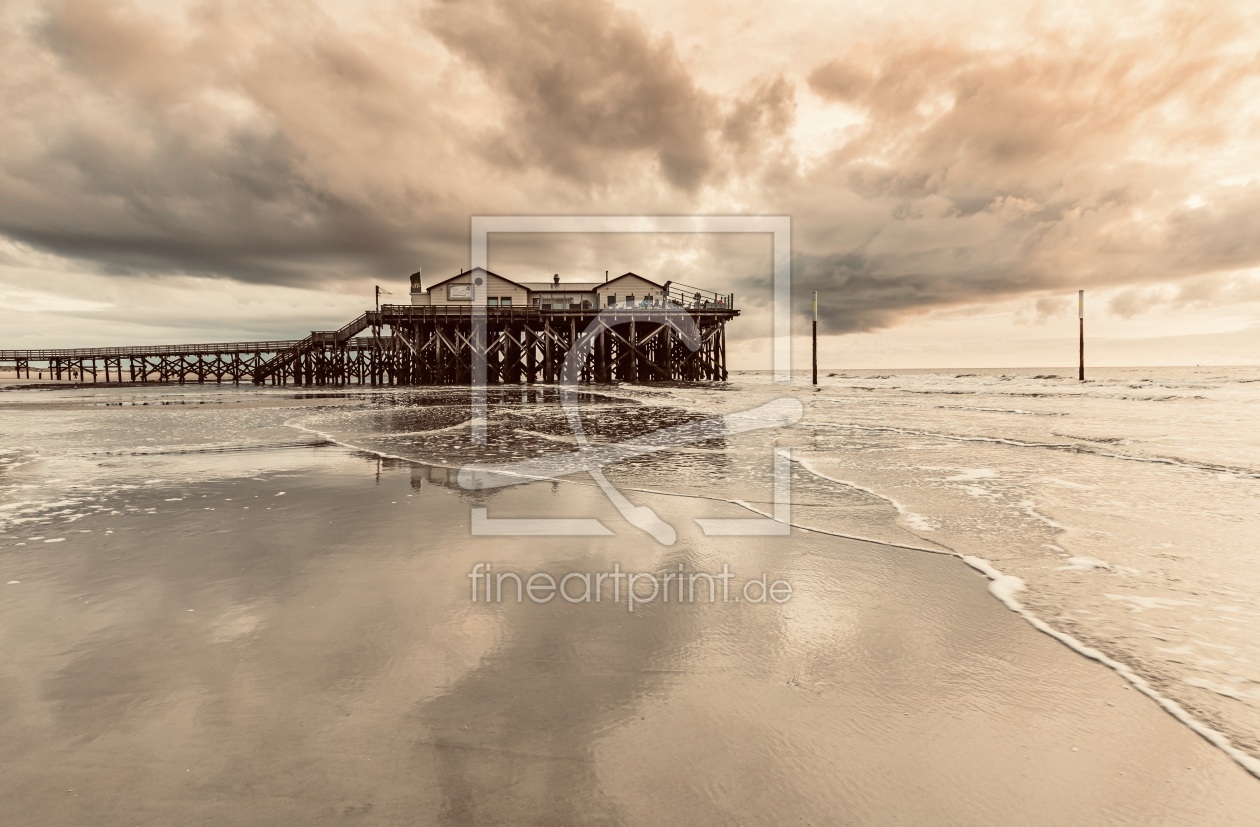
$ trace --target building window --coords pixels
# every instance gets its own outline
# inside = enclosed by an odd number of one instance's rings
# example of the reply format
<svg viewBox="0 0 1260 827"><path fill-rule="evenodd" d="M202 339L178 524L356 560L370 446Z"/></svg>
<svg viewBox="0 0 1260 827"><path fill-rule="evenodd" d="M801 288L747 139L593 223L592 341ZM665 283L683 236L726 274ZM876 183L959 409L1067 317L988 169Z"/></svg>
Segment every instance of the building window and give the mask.
<svg viewBox="0 0 1260 827"><path fill-rule="evenodd" d="M635 297L632 293L626 296L626 307L633 307L635 303Z"/></svg>
<svg viewBox="0 0 1260 827"><path fill-rule="evenodd" d="M607 307L614 307L616 304L616 294L607 294Z"/></svg>
<svg viewBox="0 0 1260 827"><path fill-rule="evenodd" d="M512 307L512 301L511 297L501 297L499 300L499 307Z"/></svg>
<svg viewBox="0 0 1260 827"><path fill-rule="evenodd" d="M487 307L497 307L499 302L498 298L494 297L487 297Z"/></svg>

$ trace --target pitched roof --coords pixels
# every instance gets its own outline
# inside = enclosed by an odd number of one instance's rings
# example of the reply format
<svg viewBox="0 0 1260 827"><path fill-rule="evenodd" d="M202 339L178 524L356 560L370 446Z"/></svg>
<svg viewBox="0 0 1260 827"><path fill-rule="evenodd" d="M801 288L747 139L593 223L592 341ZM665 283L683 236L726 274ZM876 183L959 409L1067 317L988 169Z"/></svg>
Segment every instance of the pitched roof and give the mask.
<svg viewBox="0 0 1260 827"><path fill-rule="evenodd" d="M603 285L603 282L561 282L557 284L553 282L520 282L520 284L533 292L590 292Z"/></svg>
<svg viewBox="0 0 1260 827"><path fill-rule="evenodd" d="M613 278L604 284L611 284L621 279L628 277L634 277L646 282L660 289L663 289L663 285L632 272L628 272Z"/></svg>
<svg viewBox="0 0 1260 827"><path fill-rule="evenodd" d="M498 274L480 267L466 270L441 280L429 286L426 290L430 290L476 271L480 271L504 280L532 292L590 292L627 277L635 277L654 286L659 289L663 289L663 285L632 272L628 272L612 278L605 282L561 282L557 284L553 282L522 282Z"/></svg>
<svg viewBox="0 0 1260 827"><path fill-rule="evenodd" d="M441 280L429 286L426 290L431 290L453 280L470 274L475 271L480 271L487 274L504 280L521 287L528 289L526 285L481 267L477 267L470 270L466 270Z"/></svg>

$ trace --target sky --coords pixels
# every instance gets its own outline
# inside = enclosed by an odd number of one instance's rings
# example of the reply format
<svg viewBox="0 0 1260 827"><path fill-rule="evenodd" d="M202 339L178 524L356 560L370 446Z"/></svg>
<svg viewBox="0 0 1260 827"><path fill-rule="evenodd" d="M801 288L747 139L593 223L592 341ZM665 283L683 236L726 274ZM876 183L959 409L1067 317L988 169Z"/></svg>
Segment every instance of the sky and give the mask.
<svg viewBox="0 0 1260 827"><path fill-rule="evenodd" d="M338 326L371 305L375 283L406 303L409 273L436 280L466 266L473 215L782 215L792 221L793 310L798 358L807 352L810 293L820 291L820 363L836 368L1072 366L1076 358L1076 290L1086 289L1090 362L1101 365L1260 364L1260 6L1252 2L710 2L584 0L412 2L0 1L0 349L287 338ZM769 368L771 257L769 236L554 235L492 237L490 268L521 280L588 279L629 271L735 293L744 315L728 328L731 367Z"/></svg>

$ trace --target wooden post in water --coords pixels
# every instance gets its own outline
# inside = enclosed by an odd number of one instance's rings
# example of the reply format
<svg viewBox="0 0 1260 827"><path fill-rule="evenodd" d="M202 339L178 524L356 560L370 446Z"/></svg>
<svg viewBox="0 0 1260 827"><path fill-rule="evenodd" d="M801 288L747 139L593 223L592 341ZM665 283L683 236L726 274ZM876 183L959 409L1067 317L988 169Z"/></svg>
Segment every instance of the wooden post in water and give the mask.
<svg viewBox="0 0 1260 827"><path fill-rule="evenodd" d="M818 381L818 366L817 343L818 311L818 292L814 290L812 309L813 313L812 330L812 384L817 387Z"/></svg>
<svg viewBox="0 0 1260 827"><path fill-rule="evenodd" d="M1085 381L1084 329L1084 289L1078 290L1078 310L1079 332L1079 368L1078 377L1079 381Z"/></svg>

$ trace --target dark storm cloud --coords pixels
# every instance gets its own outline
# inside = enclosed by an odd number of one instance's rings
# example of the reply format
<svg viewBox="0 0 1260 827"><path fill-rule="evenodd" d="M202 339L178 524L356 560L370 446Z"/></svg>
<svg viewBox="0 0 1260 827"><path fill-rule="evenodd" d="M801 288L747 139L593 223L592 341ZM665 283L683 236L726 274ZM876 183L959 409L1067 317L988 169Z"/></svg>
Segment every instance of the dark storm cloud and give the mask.
<svg viewBox="0 0 1260 827"><path fill-rule="evenodd" d="M0 87L15 117L0 126L6 146L0 165L0 234L117 273L184 273L287 284L404 275L418 266L443 273L467 262L468 217L486 213L685 211L705 182L718 179L729 147L750 153L784 130L786 83L754 89L755 101L721 101L697 88L667 38L649 36L639 20L607 3L567 2L442 4L380 26L351 30L312 2L283 2L262 6L215 1L168 17L129 6L60 0L4 35L11 69Z"/></svg>
<svg viewBox="0 0 1260 827"><path fill-rule="evenodd" d="M722 136L739 158L746 159L750 153L764 151L783 138L793 125L796 107L794 86L785 78L780 76L770 80L756 84L745 97L736 100L722 119Z"/></svg>
<svg viewBox="0 0 1260 827"><path fill-rule="evenodd" d="M1236 187L1199 207L1183 207L1172 212L1167 219L1166 266L1179 274L1190 275L1206 271L1251 267L1260 261L1260 181L1254 181L1245 187Z"/></svg>
<svg viewBox="0 0 1260 827"><path fill-rule="evenodd" d="M793 287L798 315L804 315L809 306L808 298L815 289L820 293L820 318L825 321L828 332L850 333L887 327L915 314L978 300L995 300L1056 287L1054 279L1035 276L1027 272L984 265L962 273L944 277L938 272L919 272L903 269L898 265L850 252L823 256L800 254L793 255ZM757 294L755 277L745 281L753 295Z"/></svg>
<svg viewBox="0 0 1260 827"><path fill-rule="evenodd" d="M717 108L715 101L696 86L668 40L652 40L636 19L601 0L544 0L530 4L499 0L452 0L439 5L423 18L440 40L467 62L479 68L493 87L505 93L506 121L502 142L504 163L538 164L556 174L582 184L605 184L618 178L624 158L631 153L647 153L658 161L660 174L673 186L692 192L704 183L715 167L710 135Z"/></svg>
<svg viewBox="0 0 1260 827"><path fill-rule="evenodd" d="M16 68L5 84L4 95L23 115L1 127L8 139L0 175L0 233L61 255L88 260L113 273L200 273L253 282L299 283L381 272L405 273L418 256L431 255L466 236L467 214L442 195L440 185L402 172L407 134L421 141L436 128L416 89L395 66L340 30L313 6L296 3L269 17L211 4L181 25L120 6L67 1L49 6L21 37L10 36ZM430 211L417 234L417 216Z"/></svg>

